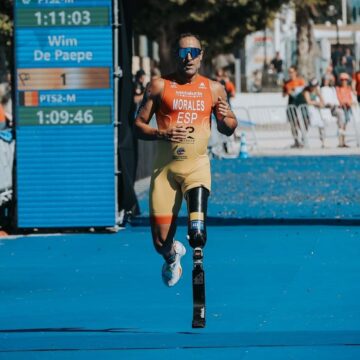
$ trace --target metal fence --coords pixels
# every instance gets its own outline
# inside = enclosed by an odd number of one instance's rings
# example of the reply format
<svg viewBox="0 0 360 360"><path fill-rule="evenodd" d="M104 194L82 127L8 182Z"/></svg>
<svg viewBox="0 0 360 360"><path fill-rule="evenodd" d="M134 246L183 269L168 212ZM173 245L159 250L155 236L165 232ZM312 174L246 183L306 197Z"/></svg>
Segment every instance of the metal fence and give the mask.
<svg viewBox="0 0 360 360"><path fill-rule="evenodd" d="M305 148L319 148L323 145L320 137L324 136L324 146L328 148L337 147L338 133L338 127L336 118L331 114L330 109L313 109L306 105L301 105L297 107L295 105L285 106L238 106L233 108L239 124L236 130L235 140L239 141L241 133L246 133L248 149L253 150L265 151L268 149L283 149L290 148L294 143L295 136L298 138ZM360 119L360 113L359 106L357 105L352 107L352 115L346 129L346 138L350 146L360 147L359 129ZM321 120L323 124L323 131L319 123L310 119L314 112L318 112L318 116Z"/></svg>
<svg viewBox="0 0 360 360"><path fill-rule="evenodd" d="M241 133L246 133L247 145L249 150L256 150L267 149L275 147L283 146L292 141L291 128L287 113L287 110L292 119L296 119L296 107L289 109L285 106L276 105L272 106L236 106L233 109L238 121L238 126L235 132L235 140L239 142Z"/></svg>
<svg viewBox="0 0 360 360"><path fill-rule="evenodd" d="M336 146L339 135L339 129L337 119L328 108L324 108L320 109L313 106L304 105L299 106L297 109L298 113L301 118L302 123L306 131L304 133L305 146L309 148L316 146L316 142L323 140L324 146ZM359 105L354 105L351 109L350 114L350 118L346 128L345 135L347 142L353 146L360 147L359 131L358 129L360 121ZM340 112L345 111L344 109L339 109Z"/></svg>

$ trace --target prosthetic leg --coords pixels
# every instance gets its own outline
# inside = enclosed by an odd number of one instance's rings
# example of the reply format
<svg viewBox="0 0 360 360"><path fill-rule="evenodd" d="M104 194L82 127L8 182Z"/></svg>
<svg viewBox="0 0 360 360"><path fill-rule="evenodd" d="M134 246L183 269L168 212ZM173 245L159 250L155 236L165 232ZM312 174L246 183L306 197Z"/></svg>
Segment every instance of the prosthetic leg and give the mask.
<svg viewBox="0 0 360 360"><path fill-rule="evenodd" d="M188 209L188 238L190 245L193 249L193 270L192 274L193 292L193 315L192 328L205 328L205 274L203 266L203 248L206 243L206 227L205 223L207 210L207 203L209 192L205 187L198 187L188 191L186 194L187 205Z"/></svg>

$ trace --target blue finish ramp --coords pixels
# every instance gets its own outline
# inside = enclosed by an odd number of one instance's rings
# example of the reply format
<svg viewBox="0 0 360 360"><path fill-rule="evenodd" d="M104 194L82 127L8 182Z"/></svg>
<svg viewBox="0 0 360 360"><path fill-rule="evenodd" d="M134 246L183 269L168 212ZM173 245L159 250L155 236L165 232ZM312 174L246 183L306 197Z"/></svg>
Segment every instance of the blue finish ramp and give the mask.
<svg viewBox="0 0 360 360"><path fill-rule="evenodd" d="M20 237L16 239L9 238L0 241L0 359L159 359L163 358L216 359L360 359L360 282L360 258L359 226L210 226L205 256L207 295L207 328L199 330L192 330L191 248L186 244L188 252L183 261L184 275L177 287L169 289L162 284L160 273L162 261L152 248L148 227L130 227L116 234L88 234ZM186 227L180 226L177 235L177 239L185 239Z"/></svg>

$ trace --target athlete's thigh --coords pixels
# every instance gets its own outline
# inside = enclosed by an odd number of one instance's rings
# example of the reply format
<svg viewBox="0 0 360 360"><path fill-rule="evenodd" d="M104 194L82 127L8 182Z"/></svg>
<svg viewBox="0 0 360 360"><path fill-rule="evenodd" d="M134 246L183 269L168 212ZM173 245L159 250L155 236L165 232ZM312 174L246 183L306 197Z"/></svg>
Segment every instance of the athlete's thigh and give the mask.
<svg viewBox="0 0 360 360"><path fill-rule="evenodd" d="M161 225L170 225L175 221L181 206L182 198L181 186L176 182L171 173L167 168L163 168L154 172L151 179L150 189L149 204L151 223Z"/></svg>
<svg viewBox="0 0 360 360"><path fill-rule="evenodd" d="M184 176L182 183L182 190L184 194L191 189L198 187L204 187L210 191L211 189L211 178L210 163L207 156L197 160L196 164L191 171L187 172L189 173Z"/></svg>

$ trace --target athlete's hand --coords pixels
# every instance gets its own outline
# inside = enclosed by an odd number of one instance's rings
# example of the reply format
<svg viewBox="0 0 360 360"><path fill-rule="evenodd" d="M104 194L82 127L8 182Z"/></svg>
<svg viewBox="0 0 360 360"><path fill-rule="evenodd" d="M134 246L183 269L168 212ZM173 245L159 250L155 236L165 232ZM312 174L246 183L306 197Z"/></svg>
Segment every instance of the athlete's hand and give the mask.
<svg viewBox="0 0 360 360"><path fill-rule="evenodd" d="M167 140L173 142L181 142L186 139L187 135L187 131L183 126L179 125L175 126L177 127L170 128L166 131L165 138Z"/></svg>
<svg viewBox="0 0 360 360"><path fill-rule="evenodd" d="M216 116L218 120L222 120L223 119L229 115L228 113L230 109L230 107L227 101L221 97L218 97L218 100L216 106Z"/></svg>

